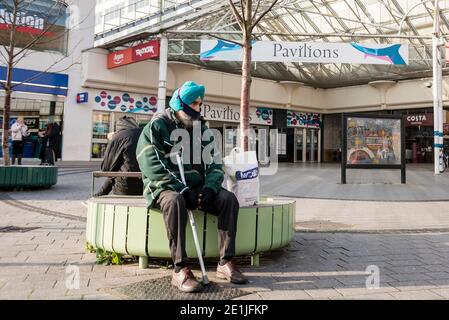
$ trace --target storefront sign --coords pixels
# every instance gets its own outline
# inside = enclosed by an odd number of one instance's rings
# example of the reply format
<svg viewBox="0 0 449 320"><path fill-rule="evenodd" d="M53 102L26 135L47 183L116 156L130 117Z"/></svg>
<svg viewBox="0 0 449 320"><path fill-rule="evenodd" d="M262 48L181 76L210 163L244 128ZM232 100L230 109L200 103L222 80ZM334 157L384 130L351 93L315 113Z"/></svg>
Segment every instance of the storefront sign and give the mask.
<svg viewBox="0 0 449 320"><path fill-rule="evenodd" d="M408 44L373 44L339 43L313 42L308 43L298 42L258 41L254 41L252 49L252 61L283 62L326 63L378 64L395 65L404 65L408 64ZM220 40L202 40L201 44L200 59L207 61L242 61L242 47L233 43Z"/></svg>
<svg viewBox="0 0 449 320"><path fill-rule="evenodd" d="M12 72L12 83L15 84L13 91L45 94L67 96L68 84L69 78L67 74L44 72L19 68L14 68ZM0 66L0 82L6 82L7 68L3 66Z"/></svg>
<svg viewBox="0 0 449 320"><path fill-rule="evenodd" d="M155 40L130 48L123 50L118 51L108 54L107 67L109 69L141 61L157 57L159 56L159 41Z"/></svg>
<svg viewBox="0 0 449 320"><path fill-rule="evenodd" d="M136 46L132 48L132 52L133 62L135 62L149 59L154 58L159 56L159 42L157 41L151 41L146 43Z"/></svg>
<svg viewBox="0 0 449 320"><path fill-rule="evenodd" d="M67 11L67 6L63 1L49 0L37 0L33 1L21 1L17 7L15 43L15 47L24 47L30 45L38 36L40 40L34 43L30 48L34 50L53 50L65 53L67 46L67 38L66 21L68 16ZM0 5L0 45L9 46L11 26L14 20L13 9L11 1L3 1Z"/></svg>
<svg viewBox="0 0 449 320"><path fill-rule="evenodd" d="M292 111L287 111L287 126L290 127L297 127L316 128L320 128L321 124L321 114L315 113L304 113Z"/></svg>
<svg viewBox="0 0 449 320"><path fill-rule="evenodd" d="M30 130L35 129L39 129L39 116L28 116L30 117L25 116L24 118L24 122L28 129ZM11 128L13 124L17 121L18 116L14 115L11 115L9 122L9 127ZM0 126L2 126L3 122L3 116L0 116Z"/></svg>
<svg viewBox="0 0 449 320"><path fill-rule="evenodd" d="M427 114L414 114L406 116L406 126L433 126L433 116L432 112Z"/></svg>
<svg viewBox="0 0 449 320"><path fill-rule="evenodd" d="M88 102L88 93L86 92L82 92L84 93L78 93L77 96L77 103L84 103Z"/></svg>
<svg viewBox="0 0 449 320"><path fill-rule="evenodd" d="M93 109L95 110L106 111L121 112L145 114L154 114L157 110L157 97L150 95L144 95L124 92L110 91L102 90L104 91L100 91L94 92L94 96Z"/></svg>
<svg viewBox="0 0 449 320"><path fill-rule="evenodd" d="M39 129L39 116L35 116L37 117L24 117L24 122L26 126L27 126L29 130L35 129Z"/></svg>
<svg viewBox="0 0 449 320"><path fill-rule="evenodd" d="M201 113L205 120L221 121L228 122L240 122L240 107L238 106L210 103L205 103L202 108ZM249 112L250 124L272 125L273 111L271 108L261 107L251 107Z"/></svg>

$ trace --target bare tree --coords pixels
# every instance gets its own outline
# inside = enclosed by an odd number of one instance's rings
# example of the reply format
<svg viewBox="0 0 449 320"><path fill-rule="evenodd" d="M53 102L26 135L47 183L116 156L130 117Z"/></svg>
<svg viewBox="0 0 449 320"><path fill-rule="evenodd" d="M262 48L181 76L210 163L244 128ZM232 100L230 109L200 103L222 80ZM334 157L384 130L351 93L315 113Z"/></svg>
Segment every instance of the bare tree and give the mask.
<svg viewBox="0 0 449 320"><path fill-rule="evenodd" d="M244 151L248 151L249 117L250 94L251 82L251 58L252 50L253 30L267 13L269 12L279 0L273 0L267 1L257 0L254 7L252 0L240 0L240 6L236 6L233 0L228 0L234 16L242 31L242 43L237 43L243 47L242 64L242 84L241 88L240 119L240 144ZM259 11L263 6L264 8L259 15Z"/></svg>
<svg viewBox="0 0 449 320"><path fill-rule="evenodd" d="M49 66L44 70L25 80L18 82L13 82L12 74L15 66L23 59L27 57L35 50L40 50L44 47L49 46L53 48L57 40L68 35L66 31L55 33L56 25L58 20L66 15L66 9L65 2L60 0L56 1L47 1L43 3L52 5L45 8L45 12L39 12L39 18L29 12L35 0L0 0L0 6L1 10L0 19L0 24L4 24L6 31L6 35L1 38L0 58L6 66L6 78L4 82L0 82L0 89L4 89L5 95L2 130L3 128L2 144L3 162L5 166L10 166L9 153L9 128L12 94L15 87L27 82L31 81L62 61L67 56L63 55L57 59ZM31 23L33 27L33 32L26 33L26 37L19 36L22 29ZM49 39L49 34L56 34L56 36ZM30 20L32 16L36 20Z"/></svg>

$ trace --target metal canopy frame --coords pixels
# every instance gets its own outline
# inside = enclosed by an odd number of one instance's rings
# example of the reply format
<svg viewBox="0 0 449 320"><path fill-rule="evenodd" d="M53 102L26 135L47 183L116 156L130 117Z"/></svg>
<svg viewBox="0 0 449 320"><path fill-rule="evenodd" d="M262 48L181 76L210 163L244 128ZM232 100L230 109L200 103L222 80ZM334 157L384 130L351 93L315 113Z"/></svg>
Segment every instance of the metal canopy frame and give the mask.
<svg viewBox="0 0 449 320"><path fill-rule="evenodd" d="M432 45L434 2L429 0L280 0L255 29L254 36L261 40L290 41L346 41L385 43L399 42L410 44L409 66L375 65L279 63L254 63L252 73L256 77L281 81L295 81L319 88L329 88L364 84L374 80L397 80L428 77L432 72ZM163 8L161 0L140 0L132 4L138 9L139 18L134 20L122 17L109 13L119 22L107 21L107 15L102 17L103 28L95 36L96 46L111 48L164 34L169 38L169 60L192 63L208 69L234 73L240 73L241 62L207 62L199 60L199 43L200 39L220 38L233 40L240 39L241 31L229 8L227 0L216 1L206 0L171 0L168 7ZM449 37L449 21L446 16L449 12L449 0L440 0L441 34L443 38ZM270 0L261 0L260 9L269 5ZM234 0L235 6L240 6L240 0ZM443 68L443 73L449 73L449 68ZM159 5L159 10L154 10L155 5ZM254 0L254 7L258 3ZM146 7L149 13L145 14Z"/></svg>

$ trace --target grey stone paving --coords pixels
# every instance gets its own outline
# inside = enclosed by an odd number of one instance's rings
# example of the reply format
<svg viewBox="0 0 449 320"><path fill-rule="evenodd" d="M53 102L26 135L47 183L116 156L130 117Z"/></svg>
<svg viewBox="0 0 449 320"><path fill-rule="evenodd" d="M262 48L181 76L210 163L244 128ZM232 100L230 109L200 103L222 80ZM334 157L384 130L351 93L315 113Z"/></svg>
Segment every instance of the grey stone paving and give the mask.
<svg viewBox="0 0 449 320"><path fill-rule="evenodd" d="M262 256L260 267L250 267L246 258L239 261L250 280L250 284L239 287L253 294L243 298L264 299L447 299L449 295L449 233L385 234L317 233L303 233L297 232L291 246ZM0 204L2 224L22 226L33 225L41 228L23 233L0 233L0 299L117 299L121 297L111 294L110 288L171 274L171 270L164 269L162 265L154 265L145 270L139 270L137 263L115 266L96 265L94 254L87 253L84 248L84 223L40 215ZM368 266L377 266L379 270L379 288L367 289L366 284L368 275L366 271ZM68 289L66 283L71 274L68 266L79 267L80 289ZM214 263L207 263L211 281L222 281L214 278ZM195 272L199 276L199 268L194 264Z"/></svg>
<svg viewBox="0 0 449 320"><path fill-rule="evenodd" d="M449 200L449 172L434 176L432 164L407 164L407 183L403 186L400 182L400 170L347 170L347 185L340 184L341 178L340 165L331 163L312 164L292 163L279 163L277 175L261 176L261 192L266 194L279 195L302 198L328 199L396 201L408 201Z"/></svg>
<svg viewBox="0 0 449 320"><path fill-rule="evenodd" d="M250 267L248 257L239 260L251 283L238 287L252 293L240 299L449 299L449 232L429 232L421 229L436 226L441 228L449 226L445 202L411 203L340 202L335 200L314 200L298 199L297 208L298 231L293 242L286 248L262 255L260 267ZM149 269L139 270L136 262L120 266L104 266L95 264L95 255L85 251L85 208L82 202L89 196L91 177L88 168L61 168L58 184L50 190L40 191L0 192L0 216L1 226L12 225L20 227L40 227L29 232L0 233L0 299L120 299L109 289L135 282L170 275L172 271L155 259ZM373 270L379 270L379 288L367 288L367 278L372 275L366 272L368 266ZM74 267L79 268L80 289L70 287ZM339 223L346 232L326 232L322 227L327 220L338 231ZM209 278L213 281L222 282L214 276L214 262L208 262ZM83 219L74 219L50 214L54 211ZM48 211L26 210L26 204ZM308 228L301 228L301 222L308 222ZM356 233L360 230L371 230L373 233ZM410 232L398 232L409 228L417 230ZM370 216L366 213L376 212L376 203L378 209L377 214ZM199 267L194 265L195 274L199 275ZM20 207L14 204L15 199L20 201ZM375 285L375 278L368 282Z"/></svg>

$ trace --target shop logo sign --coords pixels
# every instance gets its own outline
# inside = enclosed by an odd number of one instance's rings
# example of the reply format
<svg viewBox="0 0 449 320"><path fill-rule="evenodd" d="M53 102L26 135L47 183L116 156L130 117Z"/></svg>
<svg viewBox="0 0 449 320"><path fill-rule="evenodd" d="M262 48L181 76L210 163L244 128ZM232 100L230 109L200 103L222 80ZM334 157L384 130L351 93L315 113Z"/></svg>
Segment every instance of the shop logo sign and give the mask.
<svg viewBox="0 0 449 320"><path fill-rule="evenodd" d="M122 53L118 54L115 54L113 60L115 65L119 65L123 63L124 59L124 54Z"/></svg>
<svg viewBox="0 0 449 320"><path fill-rule="evenodd" d="M258 168L254 168L246 171L236 171L236 179L239 181L244 180L248 180L253 179L258 177Z"/></svg>
<svg viewBox="0 0 449 320"><path fill-rule="evenodd" d="M134 47L133 48L133 61L140 61L157 57L159 56L159 42L157 41L151 41L144 44Z"/></svg>
<svg viewBox="0 0 449 320"><path fill-rule="evenodd" d="M431 126L433 123L433 115L431 114L416 114L414 115L408 115L406 118L406 122L407 126L417 126L426 125Z"/></svg>
<svg viewBox="0 0 449 320"><path fill-rule="evenodd" d="M107 68L109 69L133 63L140 61L149 59L154 58L159 56L159 41L151 41L141 45L111 53L108 55L108 59Z"/></svg>
<svg viewBox="0 0 449 320"><path fill-rule="evenodd" d="M27 15L27 14L22 12L18 12L16 18L16 25L28 27L35 29L43 30L44 28L44 19L40 18L36 16ZM5 21L5 24L10 25L14 22L14 18L13 14L9 12L4 9L0 9L0 15L1 21Z"/></svg>
<svg viewBox="0 0 449 320"><path fill-rule="evenodd" d="M108 57L107 64L107 68L109 69L132 63L132 53L131 48L127 48L129 49L122 50L115 52L109 54Z"/></svg>

